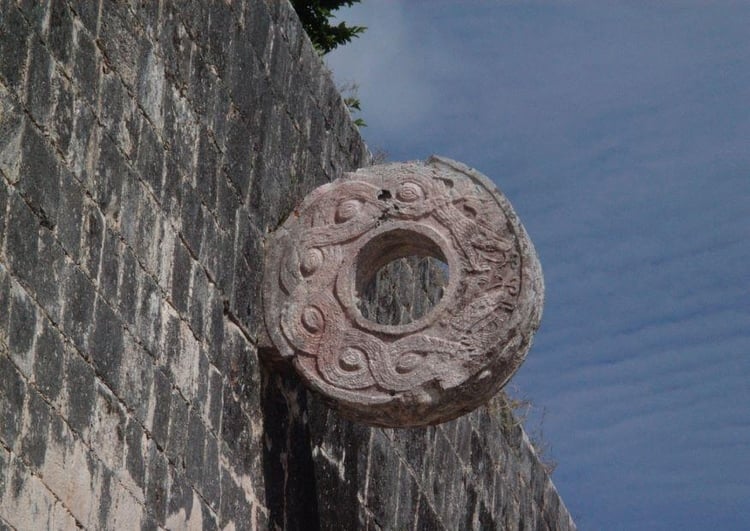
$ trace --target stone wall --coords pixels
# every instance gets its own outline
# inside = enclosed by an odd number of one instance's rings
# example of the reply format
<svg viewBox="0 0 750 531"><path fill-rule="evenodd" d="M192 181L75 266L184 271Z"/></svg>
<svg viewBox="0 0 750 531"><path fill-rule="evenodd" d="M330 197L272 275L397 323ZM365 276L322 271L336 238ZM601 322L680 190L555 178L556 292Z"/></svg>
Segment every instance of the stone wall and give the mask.
<svg viewBox="0 0 750 531"><path fill-rule="evenodd" d="M486 410L430 430L372 430L340 419L302 389L294 375L260 365L256 344L262 317L259 298L265 235L281 222L301 197L317 186L369 161L368 153L335 88L286 1L189 2L0 1L0 527L25 528L313 528L317 527L454 528L457 523L535 528L571 528L569 516L519 428Z"/></svg>

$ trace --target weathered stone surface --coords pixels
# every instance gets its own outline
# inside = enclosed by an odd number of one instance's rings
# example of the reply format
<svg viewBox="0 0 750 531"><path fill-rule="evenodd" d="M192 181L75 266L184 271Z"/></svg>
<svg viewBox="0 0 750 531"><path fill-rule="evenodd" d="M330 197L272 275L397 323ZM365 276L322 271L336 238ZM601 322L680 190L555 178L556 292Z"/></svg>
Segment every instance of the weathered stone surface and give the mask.
<svg viewBox="0 0 750 531"><path fill-rule="evenodd" d="M381 426L417 426L449 420L489 400L512 375L524 359L541 316L543 289L541 269L533 247L508 201L486 177L455 161L434 157L425 163L392 164L361 169L312 192L273 235L265 264L264 307L266 328L282 359L290 359L304 380L349 418ZM447 264L449 277L442 298L431 311L406 324L382 324L363 316L360 300L382 266L408 256L432 257Z"/></svg>

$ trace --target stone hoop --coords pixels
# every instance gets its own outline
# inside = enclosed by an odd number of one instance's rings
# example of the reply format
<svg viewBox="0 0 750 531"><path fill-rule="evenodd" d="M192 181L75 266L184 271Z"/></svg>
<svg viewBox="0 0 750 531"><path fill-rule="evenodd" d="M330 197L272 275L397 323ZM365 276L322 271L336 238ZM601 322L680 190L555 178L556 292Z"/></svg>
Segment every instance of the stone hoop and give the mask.
<svg viewBox="0 0 750 531"><path fill-rule="evenodd" d="M541 270L534 248L508 201L486 177L458 162L434 156L425 163L391 164L364 168L312 191L267 242L263 295L265 326L279 360L290 360L304 381L347 417L379 426L417 426L450 420L489 400L507 381L524 360L541 317L543 290ZM358 306L359 295L381 267L395 259L413 255L436 257L447 264L449 277L442 299L429 313L407 324L385 325L364 318Z"/></svg>

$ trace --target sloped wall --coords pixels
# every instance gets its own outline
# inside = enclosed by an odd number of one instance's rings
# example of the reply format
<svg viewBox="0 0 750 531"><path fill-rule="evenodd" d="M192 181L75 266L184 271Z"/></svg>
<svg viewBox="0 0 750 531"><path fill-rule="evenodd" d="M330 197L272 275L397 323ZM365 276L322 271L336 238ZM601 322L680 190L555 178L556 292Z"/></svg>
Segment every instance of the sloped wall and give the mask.
<svg viewBox="0 0 750 531"><path fill-rule="evenodd" d="M543 528L555 519L571 526L568 515L517 428L506 430L501 421L484 411L439 428L412 431L372 430L340 420L301 388L294 375L261 367L256 347L262 315L259 298L264 238L309 190L369 161L366 149L337 92L287 1L171 2L0 1L0 527L24 528L313 528L317 527L454 528L454 522Z"/></svg>

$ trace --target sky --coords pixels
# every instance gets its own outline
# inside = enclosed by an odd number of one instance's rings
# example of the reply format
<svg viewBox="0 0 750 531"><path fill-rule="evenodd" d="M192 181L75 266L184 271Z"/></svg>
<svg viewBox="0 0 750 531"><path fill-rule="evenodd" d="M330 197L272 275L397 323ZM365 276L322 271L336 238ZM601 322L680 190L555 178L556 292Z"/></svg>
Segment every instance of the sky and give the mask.
<svg viewBox="0 0 750 531"><path fill-rule="evenodd" d="M512 389L535 402L531 420L543 418L543 435L558 466L552 479L580 529L725 529L750 529L750 2L680 0L574 1L494 0L453 2L364 0L363 4L337 12L339 19L369 28L360 38L325 57L339 85L356 82L366 127L361 130L372 151L384 150L392 161L421 160L434 153L462 161L490 177L509 198L536 246L545 273L546 299L542 325L526 361L511 382Z"/></svg>

